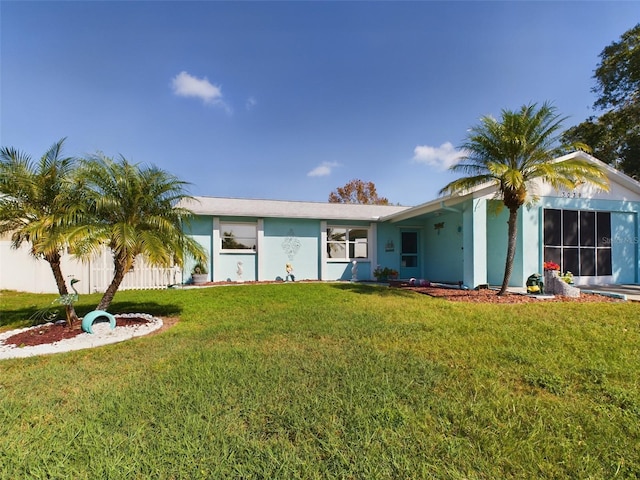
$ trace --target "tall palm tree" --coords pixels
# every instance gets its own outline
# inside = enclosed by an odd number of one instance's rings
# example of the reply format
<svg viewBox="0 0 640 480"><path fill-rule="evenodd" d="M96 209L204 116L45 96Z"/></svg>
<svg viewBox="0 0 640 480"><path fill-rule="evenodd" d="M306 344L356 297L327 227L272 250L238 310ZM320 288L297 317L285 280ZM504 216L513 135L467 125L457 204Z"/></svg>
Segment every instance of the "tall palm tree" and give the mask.
<svg viewBox="0 0 640 480"><path fill-rule="evenodd" d="M74 196L71 179L77 161L71 157L62 157L64 138L51 146L38 162L33 162L30 156L11 147L0 147L0 234L11 233L12 248L19 248L24 241L32 245L30 252L34 257L43 259L49 263L61 298L69 294L60 263L63 250L67 244L67 235L79 212L79 205ZM65 311L69 327L78 318L72 304L65 305Z"/></svg>
<svg viewBox="0 0 640 480"><path fill-rule="evenodd" d="M531 181L538 180L549 184L556 189L562 187L573 189L580 183L589 183L608 191L607 177L597 165L581 159L570 159L558 163L553 160L571 148L588 149L584 144L561 145L559 141L561 124L565 119L558 116L555 108L545 102L539 109L536 104L524 105L518 111L502 110L501 120L488 116L482 117L479 124L471 128L462 147L465 154L461 162L449 168L455 172L461 172L470 175L450 182L439 193L446 194L463 193L476 186L493 183L497 188L497 195L509 211L508 226L508 244L504 276L499 295L505 294L510 280L516 249L518 211L529 199L536 200L530 193Z"/></svg>
<svg viewBox="0 0 640 480"><path fill-rule="evenodd" d="M199 261L206 261L206 254L199 244L183 233L183 223L192 214L189 210L177 207L178 201L191 198L185 192L186 182L154 166L144 166L130 163L123 156L116 161L102 155L95 155L83 161L78 177L79 186L84 193L86 208L90 213L86 227L75 231L74 247L76 255L88 257L107 245L113 254L114 266L114 276L96 309L105 310L110 305L126 273L133 268L137 256L142 255L152 264L162 266L183 265L187 255Z"/></svg>

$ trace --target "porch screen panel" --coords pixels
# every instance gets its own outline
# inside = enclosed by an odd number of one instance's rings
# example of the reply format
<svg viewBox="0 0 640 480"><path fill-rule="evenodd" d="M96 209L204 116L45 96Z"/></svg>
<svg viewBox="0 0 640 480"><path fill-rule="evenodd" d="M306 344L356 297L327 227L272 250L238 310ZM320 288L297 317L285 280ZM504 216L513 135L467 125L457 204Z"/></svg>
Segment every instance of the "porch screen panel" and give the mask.
<svg viewBox="0 0 640 480"><path fill-rule="evenodd" d="M595 246L595 219L596 217L595 212L581 212L580 217L580 246L587 247L591 247Z"/></svg>
<svg viewBox="0 0 640 480"><path fill-rule="evenodd" d="M599 275L612 275L613 271L612 272L611 227L611 216L610 212L597 212L596 221L597 224L596 229L596 244L598 248L596 250L596 268Z"/></svg>
<svg viewBox="0 0 640 480"><path fill-rule="evenodd" d="M545 261L549 261L561 265L562 263L562 249L559 247L544 247L544 257Z"/></svg>
<svg viewBox="0 0 640 480"><path fill-rule="evenodd" d="M597 249L596 252L596 268L600 275L612 275L612 268L611 249Z"/></svg>
<svg viewBox="0 0 640 480"><path fill-rule="evenodd" d="M611 247L611 214L608 212L598 212L597 217L597 247Z"/></svg>
<svg viewBox="0 0 640 480"><path fill-rule="evenodd" d="M564 210L562 213L562 241L563 246L578 246L578 211Z"/></svg>
<svg viewBox="0 0 640 480"><path fill-rule="evenodd" d="M559 246L562 244L561 229L561 210L553 209L544 209L544 244L551 246Z"/></svg>
<svg viewBox="0 0 640 480"><path fill-rule="evenodd" d="M595 276L596 272L595 249L588 248L586 249L580 249L580 274L586 276Z"/></svg>
<svg viewBox="0 0 640 480"><path fill-rule="evenodd" d="M580 270L580 250L577 248L567 248L563 250L563 257L561 262L555 262L562 266L562 270L566 272L567 271L577 274Z"/></svg>
<svg viewBox="0 0 640 480"><path fill-rule="evenodd" d="M580 211L574 210L544 209L544 261L551 261L559 264L562 271L571 271L574 275L585 276L604 276L612 274L611 246L611 212Z"/></svg>

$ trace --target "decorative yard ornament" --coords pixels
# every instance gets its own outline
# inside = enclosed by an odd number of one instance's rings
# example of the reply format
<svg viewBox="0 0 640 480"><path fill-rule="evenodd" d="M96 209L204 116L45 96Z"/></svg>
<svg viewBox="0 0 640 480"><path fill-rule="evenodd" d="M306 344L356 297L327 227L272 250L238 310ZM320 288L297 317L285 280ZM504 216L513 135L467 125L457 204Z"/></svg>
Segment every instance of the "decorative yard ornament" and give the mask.
<svg viewBox="0 0 640 480"><path fill-rule="evenodd" d="M75 283L78 283L80 280L73 278L70 282L71 289L75 292L72 294L68 294L62 295L53 301L52 303L56 303L62 305L72 305L78 301L79 295L75 287Z"/></svg>
<svg viewBox="0 0 640 480"><path fill-rule="evenodd" d="M58 313L57 305L65 306L66 320L67 325L71 325L72 321L70 317L70 311L73 311L72 307L79 300L79 294L74 285L80 281L74 278L73 277L69 284L74 293L62 295L52 301L50 305L38 311L29 318L33 324L45 322L52 322L57 319Z"/></svg>
<svg viewBox="0 0 640 480"><path fill-rule="evenodd" d="M293 273L293 268L291 263L286 263L285 269L286 271L285 281L295 281L295 277Z"/></svg>
<svg viewBox="0 0 640 480"><path fill-rule="evenodd" d="M243 281L243 263L242 261L238 261L237 264L237 282L242 283Z"/></svg>

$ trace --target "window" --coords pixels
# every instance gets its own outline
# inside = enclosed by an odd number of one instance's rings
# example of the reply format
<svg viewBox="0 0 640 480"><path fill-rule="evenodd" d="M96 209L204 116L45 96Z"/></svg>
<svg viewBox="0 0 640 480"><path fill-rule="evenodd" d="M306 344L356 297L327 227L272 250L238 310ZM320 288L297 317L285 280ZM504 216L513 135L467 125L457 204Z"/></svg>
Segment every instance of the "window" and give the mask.
<svg viewBox="0 0 640 480"><path fill-rule="evenodd" d="M368 258L368 229L359 227L327 227L327 255L329 259L364 259Z"/></svg>
<svg viewBox="0 0 640 480"><path fill-rule="evenodd" d="M222 250L256 250L257 238L257 230L255 224L243 223L229 223L221 222L220 226Z"/></svg>
<svg viewBox="0 0 640 480"><path fill-rule="evenodd" d="M574 275L585 276L601 276L612 275L611 245L608 240L611 235L611 212L602 212L552 209L544 209L544 261L551 261L560 265L562 271L571 271Z"/></svg>

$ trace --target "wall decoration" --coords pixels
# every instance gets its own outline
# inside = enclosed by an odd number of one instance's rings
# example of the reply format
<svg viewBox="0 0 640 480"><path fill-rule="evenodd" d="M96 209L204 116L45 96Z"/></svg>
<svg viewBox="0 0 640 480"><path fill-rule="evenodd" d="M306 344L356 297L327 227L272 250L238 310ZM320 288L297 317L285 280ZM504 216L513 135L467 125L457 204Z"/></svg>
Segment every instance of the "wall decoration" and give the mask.
<svg viewBox="0 0 640 480"><path fill-rule="evenodd" d="M301 247L301 243L299 239L295 237L295 233L293 229L290 229L286 237L282 243L282 248L286 254L289 260L293 260L295 256L298 252Z"/></svg>

